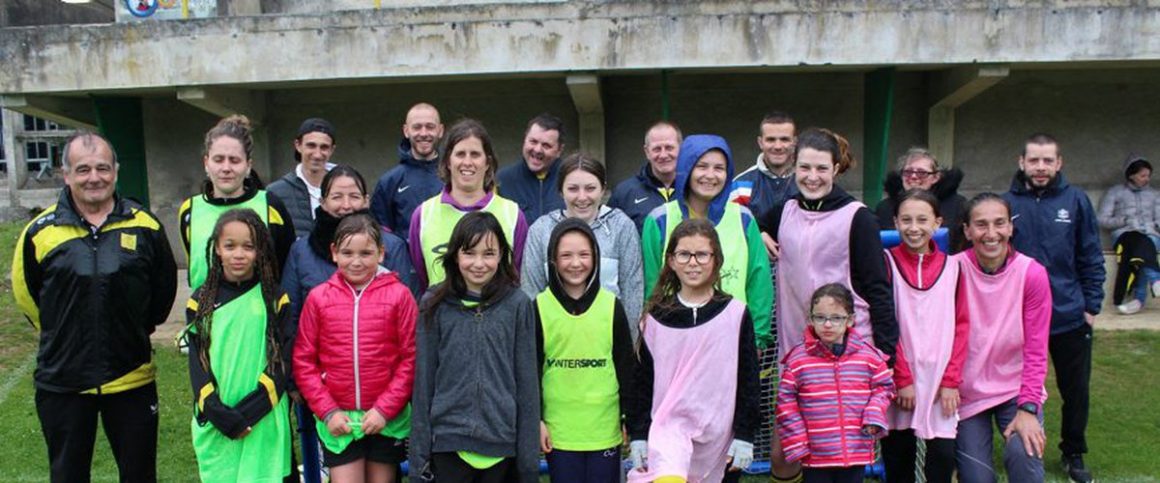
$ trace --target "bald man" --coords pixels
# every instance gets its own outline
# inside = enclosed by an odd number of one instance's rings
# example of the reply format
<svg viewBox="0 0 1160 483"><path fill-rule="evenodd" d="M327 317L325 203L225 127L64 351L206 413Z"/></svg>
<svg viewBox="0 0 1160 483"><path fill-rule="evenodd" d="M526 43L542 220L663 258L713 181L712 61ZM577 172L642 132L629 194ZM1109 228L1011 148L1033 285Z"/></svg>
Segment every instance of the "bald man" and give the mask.
<svg viewBox="0 0 1160 483"><path fill-rule="evenodd" d="M408 236L411 214L422 202L440 193L444 185L436 173L439 154L437 150L444 131L439 112L432 104L418 103L410 108L402 128L403 137L398 148L399 164L383 175L376 184L371 203L371 212L377 221L405 240Z"/></svg>

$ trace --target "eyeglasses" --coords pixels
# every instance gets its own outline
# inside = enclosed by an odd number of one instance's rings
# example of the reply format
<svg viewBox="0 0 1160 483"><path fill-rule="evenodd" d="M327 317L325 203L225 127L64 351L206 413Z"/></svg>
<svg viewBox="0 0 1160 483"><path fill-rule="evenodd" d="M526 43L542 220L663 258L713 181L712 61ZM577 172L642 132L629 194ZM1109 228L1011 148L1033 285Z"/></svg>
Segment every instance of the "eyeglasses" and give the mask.
<svg viewBox="0 0 1160 483"><path fill-rule="evenodd" d="M938 173L934 171L926 171L915 169L906 169L901 172L902 176L908 178L925 179Z"/></svg>
<svg viewBox="0 0 1160 483"><path fill-rule="evenodd" d="M673 254L675 259L678 263L685 264L689 263L693 258L700 264L708 264L713 258L714 253L708 252L700 252L678 251Z"/></svg>
<svg viewBox="0 0 1160 483"><path fill-rule="evenodd" d="M809 319L812 324L818 326L830 325L837 326L846 324L850 319L850 315L828 315L830 316L822 315L810 315Z"/></svg>

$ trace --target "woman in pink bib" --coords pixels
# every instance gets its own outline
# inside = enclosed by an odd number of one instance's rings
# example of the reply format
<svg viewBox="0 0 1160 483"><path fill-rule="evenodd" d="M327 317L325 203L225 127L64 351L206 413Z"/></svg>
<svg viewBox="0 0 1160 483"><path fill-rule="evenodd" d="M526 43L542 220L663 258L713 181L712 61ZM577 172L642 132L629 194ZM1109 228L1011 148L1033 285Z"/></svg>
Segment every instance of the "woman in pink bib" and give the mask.
<svg viewBox="0 0 1160 483"><path fill-rule="evenodd" d="M1007 477L1012 482L1042 482L1044 478L1043 456L1045 435L1042 424L1042 405L1046 398L1044 383L1047 370L1047 350L1052 304L1052 297L1046 270L1033 259L1015 251L1009 243L1013 230L1009 204L994 193L983 193L970 200L965 209L964 232L973 247L952 257L952 262L960 265L970 316L968 352L963 371L964 377L959 389L961 400L956 440L958 481L962 483L992 483L998 480L992 464L993 426L1001 429L1006 442L1003 454Z"/></svg>
<svg viewBox="0 0 1160 483"><path fill-rule="evenodd" d="M749 466L753 459L753 435L760 422L757 354L753 324L744 304L720 290L721 244L711 222L701 219L683 220L674 230L665 253L665 262L642 321L634 383L625 410L633 469L628 475L628 482L694 483L723 481L727 467L735 472Z"/></svg>
<svg viewBox="0 0 1160 483"><path fill-rule="evenodd" d="M950 260L932 240L932 236L942 223L937 197L924 189L911 189L897 196L893 216L903 243L886 251L893 287L895 306L901 334L897 350L894 377L898 395L888 414L890 434L882 441L886 472L891 482L913 483L916 479L915 465L918 438L926 443L925 465L922 469L926 481L933 483L950 483L954 469L956 427L958 423L959 386L966 353L969 322L965 292L961 288L959 264Z"/></svg>
<svg viewBox="0 0 1160 483"><path fill-rule="evenodd" d="M878 223L873 212L834 183L835 179L854 164L847 140L828 130L810 127L798 137L795 165L795 180L800 192L785 203L784 208L771 210L760 222L771 256L777 258L776 312L779 360L783 360L792 348L803 343L810 306L810 298L816 289L830 283L839 283L852 289L854 304L854 324L852 331L884 353L892 365L898 337L898 324L895 318L894 302L883 256ZM786 463L778 444L773 444L771 450L772 476L774 481L796 481L799 465Z"/></svg>

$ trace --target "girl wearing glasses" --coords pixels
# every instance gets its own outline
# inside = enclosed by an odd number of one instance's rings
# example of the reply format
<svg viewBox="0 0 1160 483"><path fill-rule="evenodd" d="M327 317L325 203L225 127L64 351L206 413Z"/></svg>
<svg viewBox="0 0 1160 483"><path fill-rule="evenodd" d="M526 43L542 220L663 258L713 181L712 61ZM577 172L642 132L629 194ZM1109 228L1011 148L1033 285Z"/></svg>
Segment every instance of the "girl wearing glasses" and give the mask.
<svg viewBox="0 0 1160 483"><path fill-rule="evenodd" d="M791 350L785 360L777 397L776 424L785 458L790 462L802 461L804 482L863 482L864 466L873 463L875 439L885 434L887 429L886 411L894 394L894 386L884 354L851 330L854 326L854 296L843 284L831 283L819 288L812 294L805 341Z"/></svg>
<svg viewBox="0 0 1160 483"><path fill-rule="evenodd" d="M898 159L896 172L888 173L884 183L885 198L878 204L875 210L881 230L895 230L894 217L903 192L915 189L928 191L935 196L941 214L950 226L957 226L961 219L961 211L967 200L957 191L965 174L959 168L942 168L938 161L930 151L921 147L912 147ZM961 248L963 240L957 230L952 230L951 251L956 252Z"/></svg>
<svg viewBox="0 0 1160 483"><path fill-rule="evenodd" d="M753 435L760 422L757 354L752 321L744 303L721 290L720 274L723 265L720 240L710 221L699 219L683 221L672 231L655 291L647 304L638 345L638 363L625 411L633 466L627 481L670 483L723 481L727 468L735 471L748 467L753 458Z"/></svg>
<svg viewBox="0 0 1160 483"><path fill-rule="evenodd" d="M962 367L966 357L969 322L966 291L961 288L959 265L949 259L930 238L942 223L938 201L931 192L914 188L898 196L894 219L903 243L886 251L893 286L895 305L901 332L894 377L899 394L889 413L890 433L883 441L883 454L887 472L892 482L915 482L916 438L926 441L925 480L932 483L950 482L954 470L955 444Z"/></svg>
<svg viewBox="0 0 1160 483"><path fill-rule="evenodd" d="M792 348L805 340L805 324L810 308L810 298L814 290L827 283L840 282L852 289L853 311L853 329L863 340L870 341L892 361L898 336L893 297L883 257L878 224L873 213L834 182L839 176L853 166L855 161L844 138L826 129L809 128L799 136L795 157L795 181L800 191L780 209L770 210L760 222L771 256L777 259L776 308L779 360L783 360ZM773 444L771 450L772 475L775 482L796 480L799 472L797 465L785 463L778 445Z"/></svg>

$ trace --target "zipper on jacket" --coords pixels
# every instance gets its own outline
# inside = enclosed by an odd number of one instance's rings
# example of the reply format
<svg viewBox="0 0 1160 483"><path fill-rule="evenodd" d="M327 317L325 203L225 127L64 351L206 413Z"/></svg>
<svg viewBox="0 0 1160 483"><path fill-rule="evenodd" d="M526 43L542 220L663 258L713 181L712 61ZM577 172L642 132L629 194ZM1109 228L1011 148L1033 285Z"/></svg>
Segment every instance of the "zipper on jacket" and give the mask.
<svg viewBox="0 0 1160 483"><path fill-rule="evenodd" d="M358 291L351 287L348 282L347 286L351 288L354 296L353 321L352 339L353 343L353 359L354 375L355 397L355 410L362 410L361 403L361 388L359 362L359 341L358 337L359 331L359 307L362 294L366 289L362 291Z"/></svg>
<svg viewBox="0 0 1160 483"><path fill-rule="evenodd" d="M918 289L924 289L922 273L923 273L923 262L925 254L919 254L918 261Z"/></svg>
<svg viewBox="0 0 1160 483"><path fill-rule="evenodd" d="M835 356L834 369L834 377L835 389L837 397L837 406L839 427L839 431L841 447L843 466L849 466L849 457L846 438L846 432L842 399L842 395L839 375L841 362Z"/></svg>

